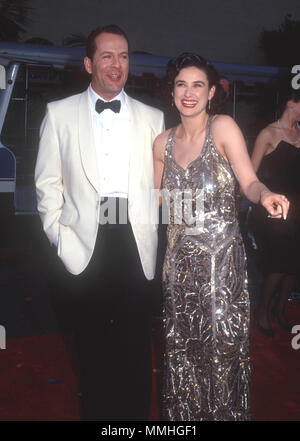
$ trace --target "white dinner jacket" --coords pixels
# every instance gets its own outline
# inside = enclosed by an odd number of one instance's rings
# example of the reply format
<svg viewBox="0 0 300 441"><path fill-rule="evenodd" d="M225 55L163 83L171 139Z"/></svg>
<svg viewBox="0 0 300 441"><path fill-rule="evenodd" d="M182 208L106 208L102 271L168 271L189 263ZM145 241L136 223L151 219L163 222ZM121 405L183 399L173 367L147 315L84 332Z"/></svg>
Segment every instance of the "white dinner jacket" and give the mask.
<svg viewBox="0 0 300 441"><path fill-rule="evenodd" d="M98 224L100 203L99 199L100 189L96 154L93 136L91 115L88 97L88 89L85 92L48 104L46 114L41 126L39 149L35 172L38 209L46 235L51 243L57 243L57 253L70 273L79 274L87 267L93 252L98 230L102 226ZM152 147L155 137L164 130L164 119L161 111L134 100L125 94L126 101L130 117L130 149L128 207L128 213L145 275L149 280L154 277L157 247L157 225L154 221L153 213L158 208L153 197L154 181Z"/></svg>

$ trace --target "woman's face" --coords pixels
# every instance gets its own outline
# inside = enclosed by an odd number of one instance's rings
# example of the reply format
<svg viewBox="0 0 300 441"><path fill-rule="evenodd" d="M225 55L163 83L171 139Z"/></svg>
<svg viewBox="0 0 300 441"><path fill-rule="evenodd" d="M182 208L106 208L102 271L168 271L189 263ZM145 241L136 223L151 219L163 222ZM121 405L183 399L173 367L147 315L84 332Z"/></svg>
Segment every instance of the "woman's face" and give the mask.
<svg viewBox="0 0 300 441"><path fill-rule="evenodd" d="M289 108L292 110L294 118L299 121L300 119L300 101L298 102L292 101L292 100L288 102L290 106Z"/></svg>
<svg viewBox="0 0 300 441"><path fill-rule="evenodd" d="M176 106L181 115L186 116L194 116L199 114L203 111L206 111L207 102L213 97L215 90L215 85L210 88L206 72L196 67L192 66L181 69L174 82L174 86L172 94Z"/></svg>

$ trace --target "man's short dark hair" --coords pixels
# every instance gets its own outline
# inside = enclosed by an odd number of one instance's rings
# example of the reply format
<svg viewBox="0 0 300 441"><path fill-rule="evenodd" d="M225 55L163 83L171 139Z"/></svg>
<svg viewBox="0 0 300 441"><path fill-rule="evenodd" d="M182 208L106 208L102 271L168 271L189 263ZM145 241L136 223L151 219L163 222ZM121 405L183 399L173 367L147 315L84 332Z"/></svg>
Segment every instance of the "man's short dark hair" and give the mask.
<svg viewBox="0 0 300 441"><path fill-rule="evenodd" d="M118 26L114 24L110 24L102 27L99 27L93 30L90 34L87 39L86 48L86 56L91 59L93 59L94 54L96 50L95 40L100 34L104 33L108 33L123 36L127 42L129 49L129 40L126 33Z"/></svg>

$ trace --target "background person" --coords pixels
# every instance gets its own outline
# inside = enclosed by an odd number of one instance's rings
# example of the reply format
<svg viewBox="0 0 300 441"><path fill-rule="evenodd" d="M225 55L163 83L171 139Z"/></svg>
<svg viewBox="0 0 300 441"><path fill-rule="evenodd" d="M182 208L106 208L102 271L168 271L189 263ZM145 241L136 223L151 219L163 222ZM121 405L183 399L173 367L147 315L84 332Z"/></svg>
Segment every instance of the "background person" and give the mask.
<svg viewBox="0 0 300 441"><path fill-rule="evenodd" d="M256 309L256 323L260 331L267 336L273 336L274 332L271 325L272 315L284 330L291 331L291 325L288 321L285 314L285 307L288 299L296 283L300 268L300 182L299 178L300 164L300 131L297 123L300 119L300 90L293 90L290 85L284 96L280 117L277 121L271 123L260 132L256 140L252 155L252 161L260 179L273 191L283 193L292 204L286 222L282 223L276 219L266 217L259 206L252 207L250 221L263 265L264 280L260 299Z"/></svg>

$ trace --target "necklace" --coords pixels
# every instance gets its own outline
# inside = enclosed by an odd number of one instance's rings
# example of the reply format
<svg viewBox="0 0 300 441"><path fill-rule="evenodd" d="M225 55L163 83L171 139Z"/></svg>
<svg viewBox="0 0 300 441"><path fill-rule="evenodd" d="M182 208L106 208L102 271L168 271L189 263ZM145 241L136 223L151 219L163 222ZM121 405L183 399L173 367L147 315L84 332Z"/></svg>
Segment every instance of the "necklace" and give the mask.
<svg viewBox="0 0 300 441"><path fill-rule="evenodd" d="M300 135L295 141L291 141L286 134L285 130L284 129L280 124L279 119L278 119L277 123L279 128L283 131L284 136L287 142L294 145L298 143L300 140ZM299 130L298 131L299 133Z"/></svg>

